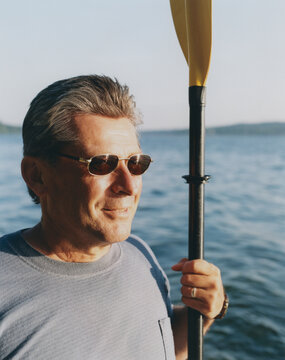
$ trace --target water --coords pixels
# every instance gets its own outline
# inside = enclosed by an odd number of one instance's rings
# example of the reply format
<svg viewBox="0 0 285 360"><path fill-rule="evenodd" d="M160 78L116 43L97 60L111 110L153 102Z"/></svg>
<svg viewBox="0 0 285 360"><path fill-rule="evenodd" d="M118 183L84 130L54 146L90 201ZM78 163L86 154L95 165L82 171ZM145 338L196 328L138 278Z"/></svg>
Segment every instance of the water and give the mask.
<svg viewBox="0 0 285 360"><path fill-rule="evenodd" d="M285 231L285 152L285 138L264 136L208 136L206 143L206 173L212 175L212 179L206 186L205 225L205 255L208 261L212 262L221 268L223 281L230 298L230 308L225 320L215 322L210 332L206 335L204 345L204 360L252 360L256 359L285 360L285 283L285 243L283 238ZM180 303L179 279L178 274L171 271L170 266L187 254L188 187L180 177L188 173L188 140L186 134L168 133L143 133L141 140L144 151L153 157L154 161L149 171L144 177L144 188L140 205L133 226L133 231L147 241L152 247L171 282L173 303ZM32 226L40 219L39 208L31 203L20 175L21 140L19 135L0 135L0 235L17 229Z"/></svg>

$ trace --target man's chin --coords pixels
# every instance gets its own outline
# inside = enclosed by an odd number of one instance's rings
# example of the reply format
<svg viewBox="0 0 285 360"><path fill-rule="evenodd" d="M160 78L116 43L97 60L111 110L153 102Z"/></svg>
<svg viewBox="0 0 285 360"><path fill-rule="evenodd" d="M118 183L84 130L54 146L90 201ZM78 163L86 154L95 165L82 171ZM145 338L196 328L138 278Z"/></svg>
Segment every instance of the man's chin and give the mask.
<svg viewBox="0 0 285 360"><path fill-rule="evenodd" d="M129 237L131 232L131 228L128 226L122 227L124 226L120 226L120 228L113 229L106 233L105 236L105 241L108 243L115 243L124 241Z"/></svg>
<svg viewBox="0 0 285 360"><path fill-rule="evenodd" d="M131 227L130 222L124 222L120 221L120 222L113 221L109 224L105 225L103 229L98 229L98 227L95 228L91 226L89 228L89 232L90 234L91 232L94 237L94 241L97 241L98 243L113 244L111 243L121 242L127 239L130 235L131 231Z"/></svg>

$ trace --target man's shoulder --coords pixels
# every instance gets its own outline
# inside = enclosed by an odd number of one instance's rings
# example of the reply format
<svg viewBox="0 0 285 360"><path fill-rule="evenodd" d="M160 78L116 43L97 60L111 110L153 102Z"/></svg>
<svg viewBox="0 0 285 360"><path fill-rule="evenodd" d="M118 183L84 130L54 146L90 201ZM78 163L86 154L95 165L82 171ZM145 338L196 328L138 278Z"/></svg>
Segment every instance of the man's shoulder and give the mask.
<svg viewBox="0 0 285 360"><path fill-rule="evenodd" d="M141 252L145 254L151 254L153 257L154 255L149 245L143 240L138 236L133 234L130 234L130 235L126 241L125 242L127 246L131 246L134 247Z"/></svg>
<svg viewBox="0 0 285 360"><path fill-rule="evenodd" d="M140 253L151 265L157 268L161 269L161 268L157 259L155 255L150 247L146 242L136 235L132 234L131 234L127 240L125 241L125 245L129 247L132 247L134 252Z"/></svg>
<svg viewBox="0 0 285 360"><path fill-rule="evenodd" d="M10 274L15 272L21 256L21 247L22 247L21 243L23 240L20 231L17 231L13 233L6 234L0 237L0 272L6 275L1 277L2 281L10 272Z"/></svg>
<svg viewBox="0 0 285 360"><path fill-rule="evenodd" d="M21 234L20 236L21 230L19 230L17 231L12 233L6 234L0 237L0 250L1 252L5 252L5 250L13 248L13 244L18 243L21 238Z"/></svg>
<svg viewBox="0 0 285 360"><path fill-rule="evenodd" d="M145 241L138 236L134 234L129 234L131 235L127 238L126 242L129 243L134 244L132 245L140 244L145 247L148 248L149 248L149 247Z"/></svg>

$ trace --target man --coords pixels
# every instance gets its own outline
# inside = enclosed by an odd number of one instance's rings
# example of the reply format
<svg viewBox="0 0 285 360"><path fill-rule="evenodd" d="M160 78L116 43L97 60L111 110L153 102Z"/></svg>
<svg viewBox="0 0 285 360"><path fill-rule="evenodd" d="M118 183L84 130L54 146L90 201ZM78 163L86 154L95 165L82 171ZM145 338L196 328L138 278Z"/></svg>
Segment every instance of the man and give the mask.
<svg viewBox="0 0 285 360"><path fill-rule="evenodd" d="M140 359L145 360L174 359L174 341L176 359L185 359L187 350L186 335L187 331L186 308L172 308L169 297L168 281L149 247L140 239L130 234L132 221L139 201L142 185L142 176L152 161L149 156L143 154L137 138L136 129L139 119L133 98L129 95L128 88L105 76L81 76L56 82L40 92L32 102L23 124L24 157L22 161L22 174L34 203L40 203L42 214L41 222L34 227L4 236L0 243L1 253L0 349L1 359L105 359ZM181 283L184 304L200 311L205 317L206 330L223 308L224 293L219 270L213 265L201 260L189 261L183 259L172 268L182 272Z"/></svg>

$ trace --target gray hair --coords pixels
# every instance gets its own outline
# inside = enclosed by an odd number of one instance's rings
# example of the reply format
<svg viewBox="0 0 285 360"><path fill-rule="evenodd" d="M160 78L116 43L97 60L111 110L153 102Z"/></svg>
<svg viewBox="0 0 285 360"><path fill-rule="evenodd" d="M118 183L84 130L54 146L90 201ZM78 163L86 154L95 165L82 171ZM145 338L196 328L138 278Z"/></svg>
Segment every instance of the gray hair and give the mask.
<svg viewBox="0 0 285 360"><path fill-rule="evenodd" d="M135 127L142 123L140 114L136 107L133 96L129 94L129 90L128 86L120 84L117 79L112 79L106 76L90 75L80 76L58 81L50 85L39 93L33 100L23 122L22 134L23 138L23 154L29 156L33 156L42 158L51 163L56 162L56 155L64 145L78 140L77 136L71 125L75 115L82 114L93 114L115 118L127 117ZM40 203L38 196L30 189L28 188L29 193L36 205Z"/></svg>

